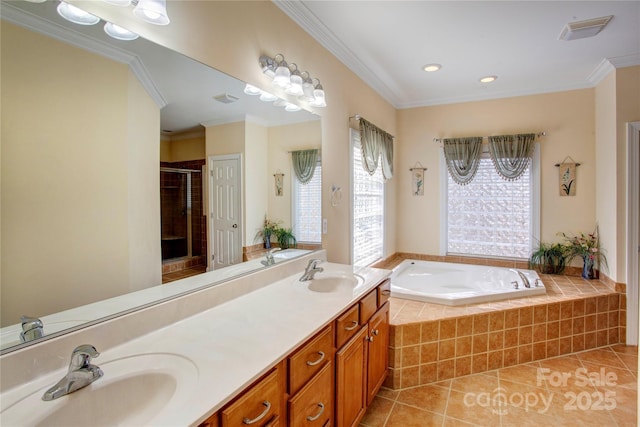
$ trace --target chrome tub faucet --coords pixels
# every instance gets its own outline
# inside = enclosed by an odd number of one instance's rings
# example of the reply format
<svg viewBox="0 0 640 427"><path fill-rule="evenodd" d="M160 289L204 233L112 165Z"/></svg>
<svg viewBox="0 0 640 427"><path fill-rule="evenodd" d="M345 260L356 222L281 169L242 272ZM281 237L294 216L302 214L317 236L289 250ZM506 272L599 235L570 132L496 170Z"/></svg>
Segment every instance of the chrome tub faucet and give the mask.
<svg viewBox="0 0 640 427"><path fill-rule="evenodd" d="M531 288L531 285L526 275L520 271L518 270L512 270L514 271L518 274L522 281L524 286L527 288Z"/></svg>
<svg viewBox="0 0 640 427"><path fill-rule="evenodd" d="M323 269L324 268L316 266L323 260L317 259L311 259L305 269L304 273L300 279L299 280L303 282L306 281L312 280L314 278L315 274L323 271Z"/></svg>
<svg viewBox="0 0 640 427"><path fill-rule="evenodd" d="M75 348L72 353L68 373L57 383L45 392L41 399L45 401L50 401L71 393L90 384L103 376L102 370L97 366L90 363L92 358L98 357L99 353L93 345L82 345Z"/></svg>
<svg viewBox="0 0 640 427"><path fill-rule="evenodd" d="M275 260L273 256L273 252L275 252L281 250L280 248L274 248L272 249L268 249L266 255L266 259L261 261L261 264L265 266L270 266L275 264Z"/></svg>

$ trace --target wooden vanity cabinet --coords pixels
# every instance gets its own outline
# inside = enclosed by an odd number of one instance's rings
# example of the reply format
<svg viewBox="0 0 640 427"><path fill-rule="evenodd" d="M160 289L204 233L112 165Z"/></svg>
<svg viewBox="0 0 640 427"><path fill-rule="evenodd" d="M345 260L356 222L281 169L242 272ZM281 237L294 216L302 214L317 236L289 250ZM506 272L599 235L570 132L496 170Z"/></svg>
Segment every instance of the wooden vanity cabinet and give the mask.
<svg viewBox="0 0 640 427"><path fill-rule="evenodd" d="M284 391L282 385L283 383L281 375L285 375L281 364L274 368L271 372L242 393L239 398L223 409L220 414L221 427L238 427L243 426L272 427L278 425L280 419L284 417L283 409L283 397Z"/></svg>
<svg viewBox="0 0 640 427"><path fill-rule="evenodd" d="M389 308L388 297L383 292L389 281L385 281L359 302L360 320L363 325L355 336L336 353L336 426L341 427L357 426L375 396L386 378L388 362L389 332Z"/></svg>
<svg viewBox="0 0 640 427"><path fill-rule="evenodd" d="M291 426L329 427L334 424L338 427L357 426L385 379L387 373L389 336L389 280L385 280L347 309L318 333L278 363L275 367L220 410L202 423L198 427L236 427L257 426L262 427Z"/></svg>

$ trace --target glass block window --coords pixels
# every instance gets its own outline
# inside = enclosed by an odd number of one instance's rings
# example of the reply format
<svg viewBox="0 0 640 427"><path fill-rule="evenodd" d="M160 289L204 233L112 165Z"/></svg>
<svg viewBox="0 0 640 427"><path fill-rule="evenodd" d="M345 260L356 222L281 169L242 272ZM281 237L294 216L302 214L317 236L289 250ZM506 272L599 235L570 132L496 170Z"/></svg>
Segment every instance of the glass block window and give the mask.
<svg viewBox="0 0 640 427"><path fill-rule="evenodd" d="M359 266L367 266L383 257L384 217L384 180L382 174L382 169L380 165L373 176L363 169L359 133L352 130L352 198L352 228L353 232L352 263Z"/></svg>
<svg viewBox="0 0 640 427"><path fill-rule="evenodd" d="M298 242L307 243L321 243L322 211L321 206L321 192L322 170L320 161L318 161L314 174L310 181L303 185L294 175L292 179L292 203L293 233Z"/></svg>
<svg viewBox="0 0 640 427"><path fill-rule="evenodd" d="M533 190L531 172L531 165L517 181L507 181L501 178L494 169L491 159L487 157L481 159L477 174L472 182L464 186L456 185L447 171L447 254L471 255L503 258L528 258L532 246Z"/></svg>

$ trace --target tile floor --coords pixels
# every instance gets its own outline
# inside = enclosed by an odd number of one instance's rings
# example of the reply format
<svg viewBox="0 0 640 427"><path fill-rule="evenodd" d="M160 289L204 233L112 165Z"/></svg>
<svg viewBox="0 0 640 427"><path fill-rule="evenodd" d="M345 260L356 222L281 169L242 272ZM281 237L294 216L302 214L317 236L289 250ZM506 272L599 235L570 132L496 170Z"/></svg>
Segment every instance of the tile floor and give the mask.
<svg viewBox="0 0 640 427"><path fill-rule="evenodd" d="M203 273L207 270L205 265L200 265L194 267L163 274L162 277L162 282L163 284L171 282L180 279L184 278Z"/></svg>
<svg viewBox="0 0 640 427"><path fill-rule="evenodd" d="M465 426L609 426L616 427L637 426L637 392L638 360L637 347L619 344L554 358L519 365L401 390L381 389L361 422L360 427Z"/></svg>

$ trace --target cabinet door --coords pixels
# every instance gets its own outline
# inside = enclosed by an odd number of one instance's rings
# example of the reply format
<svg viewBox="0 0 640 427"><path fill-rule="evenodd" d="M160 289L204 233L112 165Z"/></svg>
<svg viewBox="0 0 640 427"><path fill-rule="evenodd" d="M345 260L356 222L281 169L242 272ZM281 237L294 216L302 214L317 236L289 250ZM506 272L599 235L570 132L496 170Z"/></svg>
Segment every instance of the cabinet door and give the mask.
<svg viewBox="0 0 640 427"><path fill-rule="evenodd" d="M370 405L373 399L385 380L388 366L389 330L389 303L387 302L376 312L369 322L368 345L368 364L367 387L367 405Z"/></svg>
<svg viewBox="0 0 640 427"><path fill-rule="evenodd" d="M329 362L294 396L289 401L289 425L293 427L299 427L303 426L318 427L324 426L334 417L334 370L333 363Z"/></svg>
<svg viewBox="0 0 640 427"><path fill-rule="evenodd" d="M363 327L349 343L344 346L336 355L336 425L340 427L356 426L366 411L366 346L365 344L368 331L367 327Z"/></svg>
<svg viewBox="0 0 640 427"><path fill-rule="evenodd" d="M264 427L269 426L274 424L282 413L281 409L282 393L279 384L279 369L276 368L273 372L253 386L241 396L238 400L222 410L221 417L222 427L248 426L247 425Z"/></svg>

